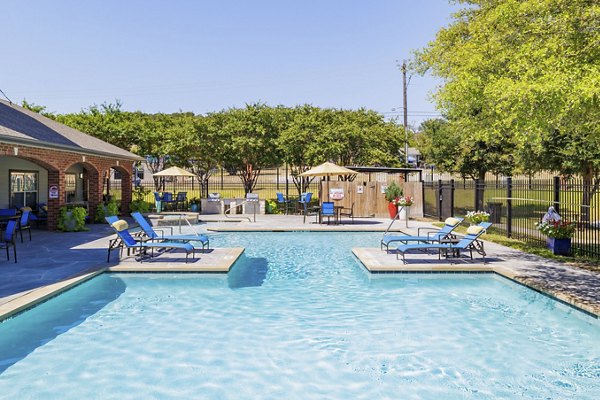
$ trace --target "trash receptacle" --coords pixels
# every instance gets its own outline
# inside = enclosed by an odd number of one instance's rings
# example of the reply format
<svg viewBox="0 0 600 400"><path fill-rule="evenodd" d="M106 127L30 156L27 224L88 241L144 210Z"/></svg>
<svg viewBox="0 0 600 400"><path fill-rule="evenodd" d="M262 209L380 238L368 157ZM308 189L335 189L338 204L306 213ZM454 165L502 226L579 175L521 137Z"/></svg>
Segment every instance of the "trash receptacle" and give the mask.
<svg viewBox="0 0 600 400"><path fill-rule="evenodd" d="M501 222L502 210L502 203L488 203L488 208L490 215L490 222L495 223L499 223Z"/></svg>

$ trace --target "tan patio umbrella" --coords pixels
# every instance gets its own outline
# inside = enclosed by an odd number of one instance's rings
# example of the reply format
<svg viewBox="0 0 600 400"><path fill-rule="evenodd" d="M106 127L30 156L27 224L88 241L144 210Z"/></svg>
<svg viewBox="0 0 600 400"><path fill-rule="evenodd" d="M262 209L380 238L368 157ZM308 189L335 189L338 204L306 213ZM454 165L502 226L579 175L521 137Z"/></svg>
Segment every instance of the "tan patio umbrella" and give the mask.
<svg viewBox="0 0 600 400"><path fill-rule="evenodd" d="M353 175L357 174L357 172L342 166L339 166L330 162L326 162L305 172L300 174L300 176L323 176L327 177L331 176L348 175ZM328 202L329 200L329 180L327 180L327 186Z"/></svg>
<svg viewBox="0 0 600 400"><path fill-rule="evenodd" d="M179 167L174 166L172 167L171 167L156 173L152 176L157 177L195 177L196 175L186 170ZM175 181L173 181L173 190L175 190ZM163 183L163 191L164 189L164 181Z"/></svg>
<svg viewBox="0 0 600 400"><path fill-rule="evenodd" d="M163 177L169 176L180 177L178 176L185 177L195 177L196 175L184 169L175 166L166 169L162 171L155 173L154 176L158 176Z"/></svg>

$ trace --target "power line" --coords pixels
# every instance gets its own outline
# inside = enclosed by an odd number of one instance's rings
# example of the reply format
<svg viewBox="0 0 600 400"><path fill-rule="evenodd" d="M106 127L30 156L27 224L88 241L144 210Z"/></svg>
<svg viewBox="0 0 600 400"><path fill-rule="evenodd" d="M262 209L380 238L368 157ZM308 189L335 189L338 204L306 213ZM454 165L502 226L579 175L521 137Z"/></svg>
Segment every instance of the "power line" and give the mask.
<svg viewBox="0 0 600 400"><path fill-rule="evenodd" d="M3 96L8 100L10 104L14 104L13 103L9 97L1 90L3 89L0 89L0 94L1 92Z"/></svg>

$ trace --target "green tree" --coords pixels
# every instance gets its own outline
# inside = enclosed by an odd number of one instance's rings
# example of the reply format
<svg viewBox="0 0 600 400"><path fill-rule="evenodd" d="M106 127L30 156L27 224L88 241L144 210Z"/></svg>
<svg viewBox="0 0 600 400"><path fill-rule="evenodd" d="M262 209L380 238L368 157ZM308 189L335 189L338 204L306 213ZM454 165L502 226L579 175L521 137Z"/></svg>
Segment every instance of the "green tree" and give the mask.
<svg viewBox="0 0 600 400"><path fill-rule="evenodd" d="M489 158L493 151L502 150L496 157L496 169L510 171L513 154L521 170L553 169L565 174L580 174L585 180L584 206L590 203L592 194L597 190L600 167L600 115L600 4L593 0L463 0L464 8L454 15L454 20L448 27L439 31L434 41L416 55L417 69L422 72L427 70L444 79L444 83L434 95L439 108L447 116L450 130L463 133L470 143L484 143ZM587 216L587 207L582 207L582 215Z"/></svg>
<svg viewBox="0 0 600 400"><path fill-rule="evenodd" d="M279 165L281 158L275 142L280 130L280 113L278 108L270 108L263 104L252 104L240 109L229 109L211 117L219 120L221 132L228 138L223 148L223 157L224 165L233 169L242 181L246 194L252 192L262 169Z"/></svg>

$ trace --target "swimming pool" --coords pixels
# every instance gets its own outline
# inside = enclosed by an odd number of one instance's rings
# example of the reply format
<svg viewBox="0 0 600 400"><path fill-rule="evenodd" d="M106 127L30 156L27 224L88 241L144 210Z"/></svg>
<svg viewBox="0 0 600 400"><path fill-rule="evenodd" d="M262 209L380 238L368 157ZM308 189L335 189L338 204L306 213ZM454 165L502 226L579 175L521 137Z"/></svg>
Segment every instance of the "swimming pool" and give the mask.
<svg viewBox="0 0 600 400"><path fill-rule="evenodd" d="M370 275L350 253L350 247L378 246L381 233L303 233L217 234L211 240L215 247L245 246L246 252L228 275L164 274L103 274L0 325L0 393L6 398L24 399L139 398L273 399L354 398L452 399L461 398L559 398L600 399L600 324L594 319L494 274L393 274Z"/></svg>

